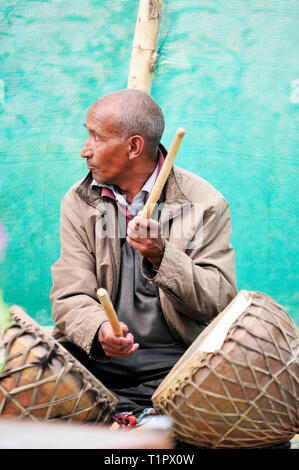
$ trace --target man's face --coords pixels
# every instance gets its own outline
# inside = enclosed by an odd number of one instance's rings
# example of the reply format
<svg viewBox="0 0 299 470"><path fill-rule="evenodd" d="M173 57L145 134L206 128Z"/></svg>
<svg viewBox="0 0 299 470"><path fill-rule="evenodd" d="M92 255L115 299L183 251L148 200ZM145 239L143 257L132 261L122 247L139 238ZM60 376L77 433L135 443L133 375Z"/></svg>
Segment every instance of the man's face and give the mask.
<svg viewBox="0 0 299 470"><path fill-rule="evenodd" d="M114 118L116 110L106 109L102 109L92 106L88 111L86 120L84 124L88 132L88 138L81 152L81 156L86 159L87 168L91 170L93 178L100 183L119 185L128 177L128 165L129 165L127 140L118 135L114 128Z"/></svg>

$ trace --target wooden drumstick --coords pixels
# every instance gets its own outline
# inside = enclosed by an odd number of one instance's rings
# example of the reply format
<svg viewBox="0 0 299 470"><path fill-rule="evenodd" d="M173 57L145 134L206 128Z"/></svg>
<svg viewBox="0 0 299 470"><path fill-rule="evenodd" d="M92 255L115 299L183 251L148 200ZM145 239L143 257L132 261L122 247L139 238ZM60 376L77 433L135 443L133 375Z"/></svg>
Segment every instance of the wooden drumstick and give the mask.
<svg viewBox="0 0 299 470"><path fill-rule="evenodd" d="M121 328L120 324L113 306L110 299L108 292L103 288L99 288L97 291L97 295L99 299L105 310L105 312L109 320L113 330L115 336L124 336L123 332Z"/></svg>
<svg viewBox="0 0 299 470"><path fill-rule="evenodd" d="M185 134L185 130L182 128L178 128L175 135L170 148L167 156L161 169L153 188L149 197L142 211L140 211L138 215L149 219L154 208L154 206L158 200L164 186L168 177L174 161L182 140Z"/></svg>

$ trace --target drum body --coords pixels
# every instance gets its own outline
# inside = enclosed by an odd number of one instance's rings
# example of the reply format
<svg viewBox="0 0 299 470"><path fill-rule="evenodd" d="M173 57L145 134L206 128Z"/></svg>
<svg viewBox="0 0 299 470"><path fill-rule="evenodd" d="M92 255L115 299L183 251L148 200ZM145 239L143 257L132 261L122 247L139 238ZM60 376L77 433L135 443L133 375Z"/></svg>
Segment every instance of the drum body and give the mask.
<svg viewBox="0 0 299 470"><path fill-rule="evenodd" d="M166 377L152 396L153 404L157 413L167 415L173 419L175 436L180 440L200 448L249 448L264 447L287 442L299 431L299 330L286 312L268 296L255 292L241 291L224 311L215 318L193 343Z"/></svg>
<svg viewBox="0 0 299 470"><path fill-rule="evenodd" d="M5 368L0 375L0 416L22 418L26 417L35 420L63 419L69 422L96 422L109 423L114 412L117 400L111 392L62 346L19 307L15 306L10 309L13 319L11 326L7 329L2 338L4 345L6 357L6 363Z"/></svg>

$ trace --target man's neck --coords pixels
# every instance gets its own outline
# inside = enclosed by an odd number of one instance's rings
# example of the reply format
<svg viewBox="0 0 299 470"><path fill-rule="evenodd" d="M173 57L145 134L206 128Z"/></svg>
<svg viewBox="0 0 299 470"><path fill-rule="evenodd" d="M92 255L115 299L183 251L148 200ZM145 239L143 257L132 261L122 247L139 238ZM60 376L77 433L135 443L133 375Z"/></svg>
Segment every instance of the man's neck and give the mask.
<svg viewBox="0 0 299 470"><path fill-rule="evenodd" d="M146 168L143 167L139 169L135 167L134 174L131 174L130 178L122 183L118 185L120 191L125 197L128 203L131 204L134 198L142 189L146 182L150 177L155 170L159 160L153 161L147 164Z"/></svg>

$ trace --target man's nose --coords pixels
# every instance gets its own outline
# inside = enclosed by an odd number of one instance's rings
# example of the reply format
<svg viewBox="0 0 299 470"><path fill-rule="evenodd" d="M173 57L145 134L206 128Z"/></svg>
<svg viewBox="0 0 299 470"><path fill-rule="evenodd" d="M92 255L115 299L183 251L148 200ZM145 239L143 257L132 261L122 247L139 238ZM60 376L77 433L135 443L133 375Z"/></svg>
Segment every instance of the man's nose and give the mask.
<svg viewBox="0 0 299 470"><path fill-rule="evenodd" d="M88 138L83 147L80 154L82 158L89 158L93 156L93 152L92 148L90 144L90 139Z"/></svg>

